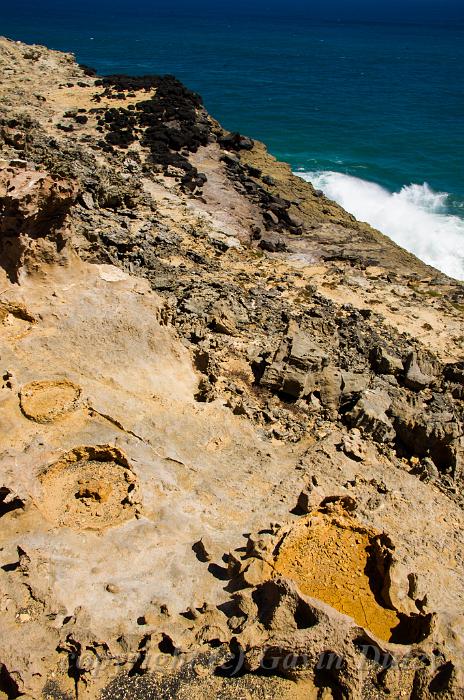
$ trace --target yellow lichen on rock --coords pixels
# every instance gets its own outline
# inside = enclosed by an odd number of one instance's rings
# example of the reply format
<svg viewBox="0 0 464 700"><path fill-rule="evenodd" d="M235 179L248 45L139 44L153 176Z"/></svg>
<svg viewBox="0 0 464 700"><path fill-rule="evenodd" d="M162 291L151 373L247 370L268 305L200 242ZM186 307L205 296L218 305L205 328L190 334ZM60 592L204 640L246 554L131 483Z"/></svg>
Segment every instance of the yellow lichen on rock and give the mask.
<svg viewBox="0 0 464 700"><path fill-rule="evenodd" d="M396 611L386 608L379 595L380 586L376 586L375 578L378 574L372 551L372 540L375 535L372 531L362 527L351 518L336 519L323 515L306 517L284 537L275 561L275 568L278 573L295 581L304 594L319 599L352 618L361 626L369 630L382 639L390 641L394 629L400 621Z"/></svg>

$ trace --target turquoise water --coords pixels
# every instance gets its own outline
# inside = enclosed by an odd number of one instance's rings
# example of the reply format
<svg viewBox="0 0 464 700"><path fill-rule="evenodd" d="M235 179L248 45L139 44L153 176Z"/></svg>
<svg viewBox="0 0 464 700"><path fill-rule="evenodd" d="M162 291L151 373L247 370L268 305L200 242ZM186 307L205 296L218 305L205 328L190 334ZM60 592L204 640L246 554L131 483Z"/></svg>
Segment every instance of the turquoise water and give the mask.
<svg viewBox="0 0 464 700"><path fill-rule="evenodd" d="M94 67L101 73L173 73L192 88L200 92L209 111L226 126L264 141L274 155L291 163L294 170L315 182L359 217L368 220L428 261L458 277L464 278L464 25L416 25L327 23L266 18L160 17L153 11L128 14L69 13L15 10L8 10L0 20L0 32L14 38L75 52L78 60ZM396 220L382 226L382 212L397 210ZM409 217L403 231L396 232L404 216Z"/></svg>

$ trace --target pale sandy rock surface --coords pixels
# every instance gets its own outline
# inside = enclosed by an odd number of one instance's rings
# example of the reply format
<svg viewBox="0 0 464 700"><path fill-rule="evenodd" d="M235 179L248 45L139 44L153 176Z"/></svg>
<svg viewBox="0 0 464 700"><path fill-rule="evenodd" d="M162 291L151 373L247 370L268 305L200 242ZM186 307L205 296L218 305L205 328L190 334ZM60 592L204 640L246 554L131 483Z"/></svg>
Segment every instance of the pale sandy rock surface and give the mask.
<svg viewBox="0 0 464 700"><path fill-rule="evenodd" d="M246 698L463 698L463 507L464 286L426 265L322 196L269 155L263 145L226 132L205 112L200 99L171 79L114 78L101 83L69 55L0 39L0 519L0 697L71 699Z"/></svg>

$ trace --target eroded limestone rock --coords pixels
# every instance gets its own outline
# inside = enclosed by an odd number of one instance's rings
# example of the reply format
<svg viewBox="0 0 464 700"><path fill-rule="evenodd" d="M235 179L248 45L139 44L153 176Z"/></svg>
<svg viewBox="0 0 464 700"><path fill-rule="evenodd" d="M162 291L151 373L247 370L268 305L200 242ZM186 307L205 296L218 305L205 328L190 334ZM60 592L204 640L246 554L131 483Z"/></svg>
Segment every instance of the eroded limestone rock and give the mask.
<svg viewBox="0 0 464 700"><path fill-rule="evenodd" d="M462 497L462 286L436 272L339 208L272 158L261 144L225 132L205 111L200 99L172 78L112 76L101 81L67 55L0 39L0 149L0 193L2 254L0 316L0 591L0 690L8 696L93 698L199 697L207 699L324 697L462 697Z"/></svg>
<svg viewBox="0 0 464 700"><path fill-rule="evenodd" d="M395 437L395 433L393 424L387 413L391 406L392 402L389 396L385 391L368 389L363 392L356 404L347 416L352 426L358 428L378 442L389 442Z"/></svg>
<svg viewBox="0 0 464 700"><path fill-rule="evenodd" d="M62 457L59 461L46 469L40 476L43 495L39 506L45 517L55 525L83 529L101 529L117 525L135 516L137 512L137 479L130 466L126 457L120 450L107 446L78 447Z"/></svg>
<svg viewBox="0 0 464 700"><path fill-rule="evenodd" d="M21 169L8 165L0 169L0 241L2 257L2 265L12 280L16 280L21 267L29 260L41 258L51 262L59 259L65 245L67 234L65 223L70 208L77 196L77 185L68 181L54 179L46 172L29 168Z"/></svg>
<svg viewBox="0 0 464 700"><path fill-rule="evenodd" d="M68 380L44 380L30 383L22 387L19 394L21 410L26 417L39 423L47 423L56 419L76 409L78 405L81 392L80 388L72 382Z"/></svg>

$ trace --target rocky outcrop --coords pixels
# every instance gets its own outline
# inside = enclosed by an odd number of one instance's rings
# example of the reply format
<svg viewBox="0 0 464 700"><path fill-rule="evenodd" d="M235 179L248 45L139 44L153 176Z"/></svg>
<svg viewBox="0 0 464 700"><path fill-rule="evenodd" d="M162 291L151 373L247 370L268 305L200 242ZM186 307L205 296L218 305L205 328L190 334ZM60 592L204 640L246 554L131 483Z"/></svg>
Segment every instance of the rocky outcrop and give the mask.
<svg viewBox="0 0 464 700"><path fill-rule="evenodd" d="M27 267L28 261L42 259L50 263L59 259L65 245L67 234L65 221L70 209L77 196L77 187L72 182L54 179L46 172L30 168L25 161L13 161L0 166L0 251L3 267L12 281L16 281L21 267Z"/></svg>
<svg viewBox="0 0 464 700"><path fill-rule="evenodd" d="M205 111L200 98L171 77L98 76L68 55L0 39L0 137L0 366L0 608L0 693L9 698L226 698L461 698L463 691L463 397L463 285L443 276L354 218L274 160L258 142L225 130Z"/></svg>

